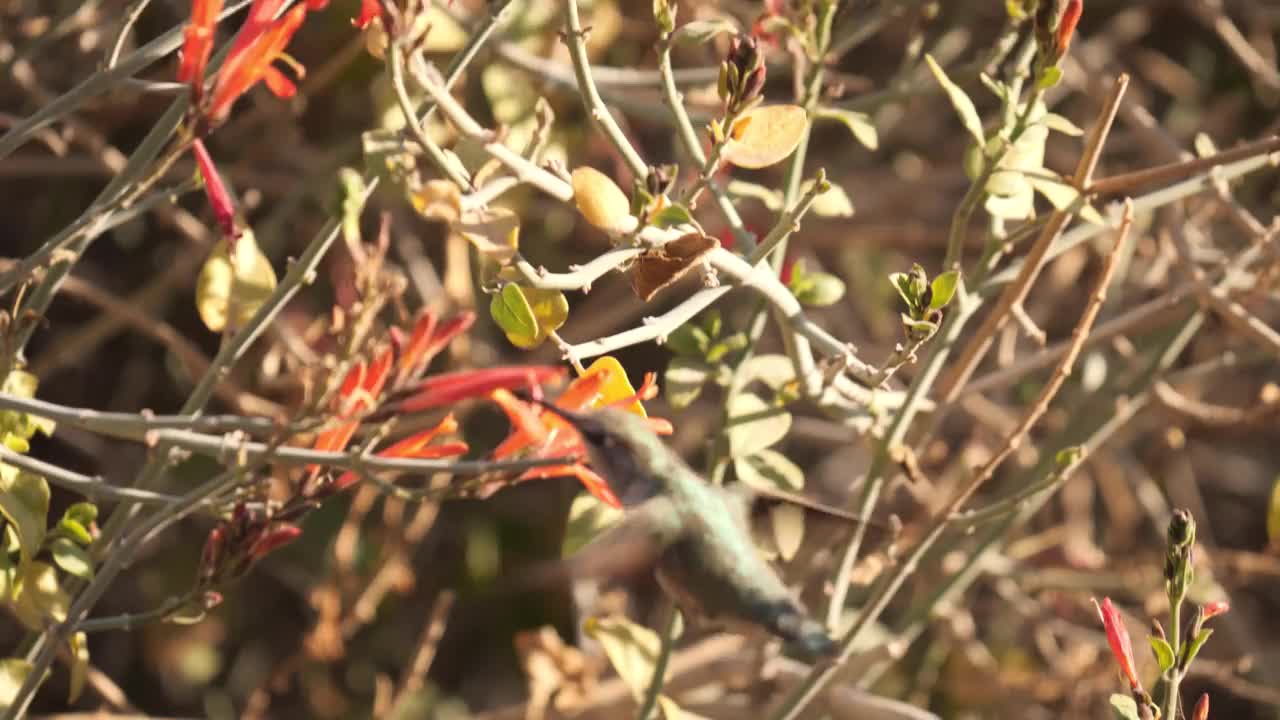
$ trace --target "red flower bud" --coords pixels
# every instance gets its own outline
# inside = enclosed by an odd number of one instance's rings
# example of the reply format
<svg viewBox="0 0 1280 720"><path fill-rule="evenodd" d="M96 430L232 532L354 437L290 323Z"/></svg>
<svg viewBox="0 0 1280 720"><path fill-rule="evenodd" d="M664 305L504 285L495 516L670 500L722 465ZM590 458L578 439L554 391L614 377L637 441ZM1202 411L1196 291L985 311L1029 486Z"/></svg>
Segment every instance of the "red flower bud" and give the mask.
<svg viewBox="0 0 1280 720"><path fill-rule="evenodd" d="M1115 659L1132 690L1136 691L1141 689L1141 684L1137 675L1130 638L1122 616L1112 604L1109 598L1104 598L1100 606L1096 600L1092 600L1104 625L1108 642Z"/></svg>
<svg viewBox="0 0 1280 720"><path fill-rule="evenodd" d="M1196 705L1192 714L1192 720L1208 720L1209 715L1210 701L1208 693L1203 693L1200 697Z"/></svg>
<svg viewBox="0 0 1280 720"><path fill-rule="evenodd" d="M296 525L282 524L265 533L254 542L249 551L250 560L256 561L273 551L295 540L303 532Z"/></svg>
<svg viewBox="0 0 1280 720"><path fill-rule="evenodd" d="M1222 601L1214 601L1207 603L1201 607L1201 611L1202 621L1209 619L1228 612L1230 608L1229 603Z"/></svg>
<svg viewBox="0 0 1280 720"><path fill-rule="evenodd" d="M212 159L202 141L198 139L193 142L192 148L199 170L204 182L205 191L213 211L216 222L228 244L233 247L239 233L235 227L235 213L233 201L214 164Z"/></svg>

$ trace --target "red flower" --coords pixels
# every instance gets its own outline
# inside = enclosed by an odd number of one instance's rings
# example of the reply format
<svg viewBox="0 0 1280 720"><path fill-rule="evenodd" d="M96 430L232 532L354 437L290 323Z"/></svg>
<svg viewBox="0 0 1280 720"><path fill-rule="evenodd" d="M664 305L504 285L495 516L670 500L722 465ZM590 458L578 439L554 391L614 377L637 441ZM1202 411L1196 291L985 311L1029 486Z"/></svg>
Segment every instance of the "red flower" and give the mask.
<svg viewBox="0 0 1280 720"><path fill-rule="evenodd" d="M1123 619L1119 613L1112 604L1109 598L1104 598L1101 605L1093 600L1104 626L1109 644L1113 655L1133 691L1138 691L1142 687L1137 675L1130 638Z"/></svg>
<svg viewBox="0 0 1280 720"><path fill-rule="evenodd" d="M406 391L407 396L385 406L385 412L411 413L448 405L467 399L484 395L496 389L511 389L534 386L562 377L565 370L555 366L512 366L446 373L429 377Z"/></svg>
<svg viewBox="0 0 1280 720"><path fill-rule="evenodd" d="M193 92L193 103L198 104L202 98L205 70L212 51L216 25L223 6L223 0L193 0L191 21L184 31L184 42L180 56L180 64L176 78L181 82L190 84Z"/></svg>
<svg viewBox="0 0 1280 720"><path fill-rule="evenodd" d="M205 70L210 53L217 19L222 7L222 0L193 0L192 19L185 32L185 39L178 79L191 85L193 102L209 128L224 121L235 101L260 81L264 81L270 90L280 98L292 97L297 92L293 82L272 65L278 59L291 66L300 78L306 71L283 51L304 20L308 11L323 9L328 0L308 0L292 7L282 16L276 17L286 0L254 0L246 20L235 40L225 62L219 71L208 104L204 103Z"/></svg>
<svg viewBox="0 0 1280 720"><path fill-rule="evenodd" d="M394 458L417 458L428 459L457 456L466 453L469 448L464 442L445 443L438 445L429 445L440 434L457 432L458 424L453 414L449 414L436 426L410 436L377 453L377 457ZM357 481L359 477L354 471L347 471L334 482L334 489L338 491L345 489Z"/></svg>
<svg viewBox="0 0 1280 720"><path fill-rule="evenodd" d="M193 142L193 149L204 184L206 194L210 202L217 223L228 243L233 245L239 234L235 227L235 214L233 201L202 141L198 139Z"/></svg>
<svg viewBox="0 0 1280 720"><path fill-rule="evenodd" d="M382 17L382 8L380 0L362 0L359 16L352 21L353 25L359 29L365 29L373 20Z"/></svg>
<svg viewBox="0 0 1280 720"><path fill-rule="evenodd" d="M1207 603L1201 607L1201 620L1202 622L1225 613L1229 611L1230 607L1228 603L1224 601L1214 601Z"/></svg>
<svg viewBox="0 0 1280 720"><path fill-rule="evenodd" d="M1062 16L1059 21L1056 38L1057 49L1060 57L1067 52L1077 25L1081 17L1083 8L1083 0L1069 0Z"/></svg>

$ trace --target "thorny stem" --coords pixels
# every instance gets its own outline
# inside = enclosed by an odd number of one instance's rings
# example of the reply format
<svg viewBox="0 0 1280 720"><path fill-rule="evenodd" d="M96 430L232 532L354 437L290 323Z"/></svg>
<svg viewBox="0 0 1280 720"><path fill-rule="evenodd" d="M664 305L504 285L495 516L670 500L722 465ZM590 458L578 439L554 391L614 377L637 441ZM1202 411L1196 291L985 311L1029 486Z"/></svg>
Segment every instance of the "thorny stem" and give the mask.
<svg viewBox="0 0 1280 720"><path fill-rule="evenodd" d="M577 0L569 0L567 4L565 38L586 110L591 119L610 139L622 156L637 179L644 179L648 173L647 165L632 145L605 106L593 81L585 41L585 32L581 25Z"/></svg>
<svg viewBox="0 0 1280 720"><path fill-rule="evenodd" d="M675 634L680 618L679 612L671 602L667 600L664 604L666 620L659 632L660 647L658 656L655 660L652 676L641 705L636 716L637 720L650 720L658 706L658 701L664 685L670 658L675 642Z"/></svg>
<svg viewBox="0 0 1280 720"><path fill-rule="evenodd" d="M1012 454L1043 415L1069 375L1075 359L1097 316L1127 237L1132 218L1132 209L1130 205L1103 270L1093 287L1089 302L1072 332L1073 349L1059 362L1051 380L1047 383L1015 429L1009 433L1001 447L955 494L943 510L935 515L930 529L878 590L840 642L840 661L846 661L852 654L854 645L864 630L877 619L926 554L949 526L951 517L959 511L974 493L992 477L996 469ZM783 703L773 720L794 720L837 671L841 662L832 665L816 667Z"/></svg>
<svg viewBox="0 0 1280 720"><path fill-rule="evenodd" d="M671 60L671 45L669 35L664 34L659 41L658 65L664 97L669 107L676 126L677 134L686 153L695 164L701 167L707 165L708 160L702 150L699 138L683 102L683 97L677 88ZM711 178L706 183L740 247L744 253L751 253L755 245L755 238L746 230L733 202L721 187Z"/></svg>

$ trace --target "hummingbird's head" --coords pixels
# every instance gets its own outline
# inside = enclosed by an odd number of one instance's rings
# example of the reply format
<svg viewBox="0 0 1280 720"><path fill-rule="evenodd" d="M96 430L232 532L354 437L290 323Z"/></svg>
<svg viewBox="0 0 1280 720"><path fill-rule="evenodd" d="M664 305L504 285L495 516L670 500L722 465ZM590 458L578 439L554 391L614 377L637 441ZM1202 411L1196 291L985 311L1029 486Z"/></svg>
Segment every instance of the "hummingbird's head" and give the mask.
<svg viewBox="0 0 1280 720"><path fill-rule="evenodd" d="M593 469L609 483L610 488L625 506L641 502L658 492L651 464L663 447L660 440L641 416L615 408L604 408L587 411L569 411L544 401L535 401L546 409L567 421L581 436Z"/></svg>

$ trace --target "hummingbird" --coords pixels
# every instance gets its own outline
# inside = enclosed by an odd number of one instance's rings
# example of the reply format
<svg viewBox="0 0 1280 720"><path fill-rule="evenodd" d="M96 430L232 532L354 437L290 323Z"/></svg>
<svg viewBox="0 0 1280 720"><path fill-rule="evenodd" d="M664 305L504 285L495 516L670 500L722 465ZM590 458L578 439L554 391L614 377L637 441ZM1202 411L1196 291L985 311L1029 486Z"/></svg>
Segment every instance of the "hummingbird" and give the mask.
<svg viewBox="0 0 1280 720"><path fill-rule="evenodd" d="M854 517L783 491L763 493L740 482L723 488L709 483L654 434L641 417L620 409L605 408L587 412L568 411L543 401L534 401L567 421L580 434L594 470L606 480L624 508L622 518L565 561L567 573L592 576L619 574L653 567L660 587L688 615L733 630L762 629L789 642L810 657L831 657L839 650L834 640L792 595L777 572L755 546L750 525L753 508L758 500L786 501L856 522Z"/></svg>

